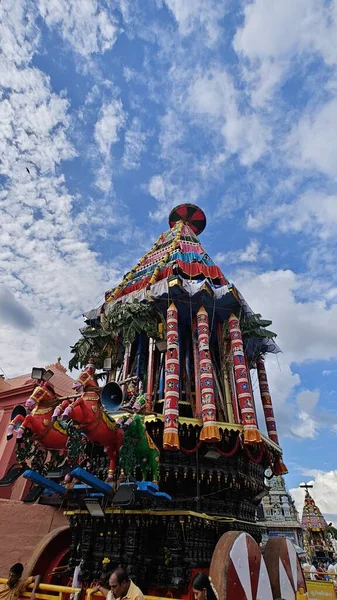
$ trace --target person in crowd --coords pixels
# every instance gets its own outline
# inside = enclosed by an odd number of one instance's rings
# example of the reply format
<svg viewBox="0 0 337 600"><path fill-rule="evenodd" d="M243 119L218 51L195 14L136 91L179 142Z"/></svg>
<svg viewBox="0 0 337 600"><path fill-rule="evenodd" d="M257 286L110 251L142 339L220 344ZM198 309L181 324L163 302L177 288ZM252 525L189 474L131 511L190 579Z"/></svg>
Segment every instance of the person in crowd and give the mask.
<svg viewBox="0 0 337 600"><path fill-rule="evenodd" d="M31 593L30 600L35 600L35 593L37 589L41 579L40 575L30 577L23 579L22 576L24 570L24 566L20 563L15 563L10 569L8 579L6 584L0 584L0 600L17 600L19 597L26 589L32 582L34 585Z"/></svg>
<svg viewBox="0 0 337 600"><path fill-rule="evenodd" d="M317 572L316 568L314 564L312 564L310 568L310 579L312 580L316 580L317 578Z"/></svg>
<svg viewBox="0 0 337 600"><path fill-rule="evenodd" d="M323 563L319 562L317 566L317 570L316 579L321 581L324 580L325 580L325 570L323 566Z"/></svg>
<svg viewBox="0 0 337 600"><path fill-rule="evenodd" d="M335 581L336 575L335 565L335 561L332 561L328 566L327 571L329 580Z"/></svg>
<svg viewBox="0 0 337 600"><path fill-rule="evenodd" d="M109 583L110 589L100 584L94 588L91 593L93 594L99 591L109 600L119 599L122 600L145 600L142 592L129 577L125 569L118 567L110 574Z"/></svg>
<svg viewBox="0 0 337 600"><path fill-rule="evenodd" d="M214 586L209 576L203 573L198 573L194 578L192 584L192 589L194 596L194 600L218 600L218 595Z"/></svg>

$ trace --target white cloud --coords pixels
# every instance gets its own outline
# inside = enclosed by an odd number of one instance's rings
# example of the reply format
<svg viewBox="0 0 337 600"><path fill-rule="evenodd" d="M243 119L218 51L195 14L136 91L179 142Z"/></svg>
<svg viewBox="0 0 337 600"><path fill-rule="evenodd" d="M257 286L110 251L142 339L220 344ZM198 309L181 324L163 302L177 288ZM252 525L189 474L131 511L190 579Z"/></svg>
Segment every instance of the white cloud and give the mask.
<svg viewBox="0 0 337 600"><path fill-rule="evenodd" d="M301 382L299 375L292 371L287 357L283 354L276 355L267 355L266 360L266 367L271 395L274 408L278 432L281 438L281 446L283 437L289 436L294 437L291 429L296 419L295 416L294 405L289 404L289 399ZM259 417L259 426L264 423L264 419L261 406L261 402L256 374L252 370L254 393L256 397L256 404Z"/></svg>
<svg viewBox="0 0 337 600"><path fill-rule="evenodd" d="M140 160L141 154L146 150L146 144L147 134L142 131L140 119L134 118L131 123L129 128L125 131L125 147L122 162L123 167L129 170L138 168L140 164Z"/></svg>
<svg viewBox="0 0 337 600"><path fill-rule="evenodd" d="M165 185L163 177L160 175L156 175L151 178L151 179L149 183L149 192L156 200L161 201L165 200Z"/></svg>
<svg viewBox="0 0 337 600"><path fill-rule="evenodd" d="M292 426L291 431L295 436L300 438L304 440L313 439L317 438L319 424L314 417L310 415L304 410L299 410L297 417L298 421Z"/></svg>
<svg viewBox="0 0 337 600"><path fill-rule="evenodd" d="M260 243L256 240L251 240L245 248L240 250L223 253L217 253L214 258L216 263L230 264L247 263L255 263L259 261L265 261L269 259L269 254L265 251L260 251Z"/></svg>
<svg viewBox="0 0 337 600"><path fill-rule="evenodd" d="M259 230L267 225L270 226L271 222L275 222L277 227L280 232L306 233L314 236L318 236L323 239L334 238L337 232L337 195L326 195L322 192L318 192L311 191L300 196L291 203L282 203L271 206L266 209L253 215L249 214L247 220L247 227L252 230Z"/></svg>
<svg viewBox="0 0 337 600"><path fill-rule="evenodd" d="M189 87L187 105L191 111L197 114L207 116L211 125L222 133L227 151L233 154L238 154L240 161L243 165L250 165L256 162L267 150L270 137L269 127L262 121L260 116L248 109L243 110L239 105L239 96L230 76L225 70L213 69L206 73L197 73Z"/></svg>
<svg viewBox="0 0 337 600"><path fill-rule="evenodd" d="M308 415L314 411L319 400L319 390L310 391L306 390L301 392L297 396L296 400L298 405L301 410L306 411Z"/></svg>
<svg viewBox="0 0 337 600"><path fill-rule="evenodd" d="M318 507L326 518L327 522L332 521L337 522L337 508L336 504L337 484L337 470L327 472L311 470L307 473L309 477L314 477L313 480L307 483L313 484L313 488L309 490L309 492L315 501ZM290 492L294 499L301 518L305 495L305 489L298 487L290 490Z"/></svg>
<svg viewBox="0 0 337 600"><path fill-rule="evenodd" d="M99 118L96 123L94 136L101 154L108 158L110 155L112 145L116 143L119 139L119 130L124 126L125 120L125 115L122 104L120 100L113 100L109 103L103 105L100 111Z"/></svg>
<svg viewBox="0 0 337 600"><path fill-rule="evenodd" d="M175 181L172 172L165 172L161 175L156 175L151 178L147 188L149 192L157 201L157 208L149 213L150 218L155 221L162 221L163 219L167 219L169 213L172 208L186 201L187 197L191 203L195 203L200 195L200 186L198 181L194 181L186 183L185 176L184 178L185 172L181 172Z"/></svg>
<svg viewBox="0 0 337 600"><path fill-rule="evenodd" d="M236 273L235 282L238 288L254 309L265 317L273 321L272 329L278 333L277 342L290 362L302 362L308 360L322 360L337 359L337 350L335 342L337 333L337 304L327 305L320 295L316 298L314 287L308 290L307 281L302 281L292 270L276 270L258 274L253 271L240 271ZM298 296L303 296L306 300L299 300Z"/></svg>
<svg viewBox="0 0 337 600"><path fill-rule="evenodd" d="M182 36L187 36L198 31L200 28L205 34L205 40L206 44L213 44L218 38L220 34L220 29L218 23L219 19L223 17L225 12L225 6L223 2L214 0L209 0L205 3L204 0L165 0L165 3L172 13L179 27L179 30Z"/></svg>
<svg viewBox="0 0 337 600"><path fill-rule="evenodd" d="M48 27L56 29L59 33L72 47L74 51L83 56L87 56L94 53L104 53L113 46L117 38L118 32L115 20L108 5L104 9L104 2L99 2L96 0L38 0L38 7L41 15Z"/></svg>
<svg viewBox="0 0 337 600"><path fill-rule="evenodd" d="M179 114L179 106L175 109L169 108L164 116L160 120L160 126L161 126L159 138L161 150L161 156L164 160L169 161L173 164L178 164L182 157L181 143L183 143L187 133L185 124L181 114Z"/></svg>
<svg viewBox="0 0 337 600"><path fill-rule="evenodd" d="M318 54L325 60L328 65L335 65L337 61L337 54L334 42L337 30L337 6L335 0L326 6L313 0L284 0L280 2L276 0L256 0L245 5L244 12L244 24L237 31L233 42L234 48L241 58L248 61L247 67L244 71L246 81L251 87L253 104L262 105L269 101L277 85L281 84L288 72L290 66L294 67L294 57L301 56L302 64L305 59Z"/></svg>
<svg viewBox="0 0 337 600"><path fill-rule="evenodd" d="M309 114L304 113L296 126L295 125L287 140L285 146L289 163L299 168L306 169L314 169L331 177L336 180L337 140L337 125L336 120L337 102L337 98L333 98L327 103L322 105L314 112L310 111Z"/></svg>
<svg viewBox="0 0 337 600"><path fill-rule="evenodd" d="M31 13L25 2L21 0L3 0L0 5L0 34L2 55L1 58L5 58L19 65L22 61L28 63L35 51L39 38L39 32L34 17ZM26 27L21 27L24 21Z"/></svg>
<svg viewBox="0 0 337 600"><path fill-rule="evenodd" d="M262 314L264 318L272 320L271 329L278 333L277 342L284 354L276 356L267 356L267 371L278 424L282 435L290 435L305 439L314 439L322 428L333 429L336 425L335 415L322 410L318 390L300 389L301 381L296 371L296 363L301 364L306 361L337 360L337 351L335 341L337 333L337 304L329 306L318 295L318 300L313 293L308 293L308 283L290 271L271 271L259 274L251 270L238 270L232 277L241 293L249 302L253 310Z"/></svg>
<svg viewBox="0 0 337 600"><path fill-rule="evenodd" d="M10 292L15 315L11 311L1 315L6 321L0 331L0 364L8 376L28 372L33 363L44 364L54 361L61 354L66 363L69 346L78 338L78 328L82 325L81 312L103 299L104 290L107 286L109 265L102 267L85 239L80 219L74 212L75 199L68 191L62 171L62 163L75 157L76 153L70 138L69 102L62 92L59 96L53 92L50 79L39 70L29 66L30 57L38 50L39 41L35 31L34 15L23 8L23 2L10 3L2 2L0 21L6 42L1 59L1 84L7 89L0 99L0 174L3 178L0 196L2 215L0 226L0 267L2 283ZM112 280L116 273L110 264ZM18 318L21 323L20 332L17 331ZM28 327L23 329L22 318Z"/></svg>

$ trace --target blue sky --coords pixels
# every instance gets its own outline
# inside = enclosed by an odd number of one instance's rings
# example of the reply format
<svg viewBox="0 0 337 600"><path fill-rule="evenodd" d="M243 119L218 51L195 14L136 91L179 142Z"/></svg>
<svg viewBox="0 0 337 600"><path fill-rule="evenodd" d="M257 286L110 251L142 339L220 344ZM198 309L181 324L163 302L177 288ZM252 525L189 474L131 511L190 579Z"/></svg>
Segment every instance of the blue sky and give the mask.
<svg viewBox="0 0 337 600"><path fill-rule="evenodd" d="M110 288L166 228L169 209L183 201L198 203L206 212L208 224L201 241L229 279L233 280L255 311L272 320L283 354L269 359L267 366L285 458L290 468L287 485L295 490L303 479L314 478L316 499L326 503L325 511L334 515L337 483L335 468L337 420L337 278L335 264L337 221L337 48L337 2L308 0L259 0L236 2L229 0L118 0L114 3L94 0L3 0L0 7L2 50L0 57L0 200L1 204L0 305L0 366L8 376L29 371L33 364L53 362L60 355L66 364L70 345L77 340L82 312L102 302L104 290Z"/></svg>

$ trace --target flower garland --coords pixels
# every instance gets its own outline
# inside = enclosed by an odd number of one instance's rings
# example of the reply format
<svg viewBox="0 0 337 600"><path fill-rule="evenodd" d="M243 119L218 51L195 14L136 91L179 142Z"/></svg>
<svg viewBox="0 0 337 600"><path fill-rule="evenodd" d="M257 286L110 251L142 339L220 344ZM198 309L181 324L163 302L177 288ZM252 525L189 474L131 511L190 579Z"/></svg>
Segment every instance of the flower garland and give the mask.
<svg viewBox="0 0 337 600"><path fill-rule="evenodd" d="M262 460L265 451L265 447L264 444L260 444L259 449L259 453L257 458L254 457L249 450L250 449L246 446L245 445L245 450L248 457L250 461L256 464L259 464Z"/></svg>
<svg viewBox="0 0 337 600"><path fill-rule="evenodd" d="M238 435L235 442L233 449L229 452L227 453L221 450L218 446L218 444L213 444L217 452L222 456L228 458L234 455L237 451L240 445L240 436Z"/></svg>

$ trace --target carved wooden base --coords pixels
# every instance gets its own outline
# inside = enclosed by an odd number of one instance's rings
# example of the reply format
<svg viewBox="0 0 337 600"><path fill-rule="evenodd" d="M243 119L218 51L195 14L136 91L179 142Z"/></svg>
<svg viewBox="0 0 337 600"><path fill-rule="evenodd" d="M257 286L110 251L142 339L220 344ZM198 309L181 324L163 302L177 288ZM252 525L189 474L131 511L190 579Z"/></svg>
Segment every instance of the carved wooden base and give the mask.
<svg viewBox="0 0 337 600"><path fill-rule="evenodd" d="M83 581L90 582L109 576L113 568L119 565L125 566L133 580L135 580L144 592L152 589L175 590L179 593L186 592L189 584L191 571L196 568L208 568L217 542L223 533L230 529L237 528L248 530L259 542L261 537L260 529L253 524L225 523L218 520L181 512L176 514L148 514L129 510L127 514L107 514L105 519L95 518L83 514L74 514L70 519L72 534L70 571L83 559L82 577ZM107 565L103 563L104 559L111 560Z"/></svg>

